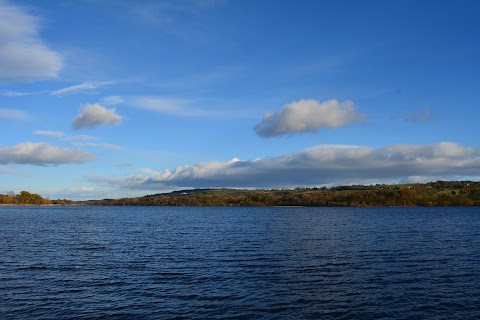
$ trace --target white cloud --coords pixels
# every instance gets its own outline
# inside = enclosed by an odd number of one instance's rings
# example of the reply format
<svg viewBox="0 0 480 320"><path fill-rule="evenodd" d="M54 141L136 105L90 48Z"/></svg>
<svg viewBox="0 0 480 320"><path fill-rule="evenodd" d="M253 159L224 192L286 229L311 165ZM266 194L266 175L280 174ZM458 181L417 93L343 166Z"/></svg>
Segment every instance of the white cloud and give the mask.
<svg viewBox="0 0 480 320"><path fill-rule="evenodd" d="M94 90L100 87L113 84L114 82L110 81L106 81L104 82L90 82L71 86L50 92L51 95L60 96L73 94L86 93L95 93L95 91Z"/></svg>
<svg viewBox="0 0 480 320"><path fill-rule="evenodd" d="M294 102L287 104L276 113L266 113L263 118L261 123L255 127L255 131L262 137L269 137L302 132L314 132L321 128L336 128L356 122L363 121L367 116L357 113L354 104L350 101L346 101L342 103L334 99L322 103L316 100L308 99Z"/></svg>
<svg viewBox="0 0 480 320"><path fill-rule="evenodd" d="M27 142L8 147L0 147L0 164L26 164L42 166L49 165L54 165L70 163L82 163L93 159L95 157L92 153L79 149L64 149L42 142L38 143Z"/></svg>
<svg viewBox="0 0 480 320"><path fill-rule="evenodd" d="M63 138L65 135L65 133L58 131L50 131L38 130L34 132L34 134L42 136L44 136L59 139Z"/></svg>
<svg viewBox="0 0 480 320"><path fill-rule="evenodd" d="M80 112L73 121L73 125L74 129L90 128L102 125L117 125L122 120L122 116L115 113L115 108L109 109L104 107L99 104L87 104Z"/></svg>
<svg viewBox="0 0 480 320"><path fill-rule="evenodd" d="M4 119L9 120L27 120L30 118L28 114L24 111L15 109L5 108L0 108L0 120Z"/></svg>
<svg viewBox="0 0 480 320"><path fill-rule="evenodd" d="M232 187L251 188L285 188L297 186L312 186L357 183L368 183L374 181L397 181L401 179L414 179L419 176L426 177L444 178L462 176L480 176L480 150L463 146L448 141L430 145L420 145L414 144L394 145L376 149L362 146L321 145L280 156L269 158L243 161L236 158L222 162L205 162L178 167L172 171L166 169L155 174L155 170L139 170L150 175L137 174L127 179L111 179L103 180L97 177L95 181L132 189L160 190L178 188Z"/></svg>
<svg viewBox="0 0 480 320"><path fill-rule="evenodd" d="M27 81L38 80L57 77L59 72L62 67L62 59L59 53L49 48L39 37L39 26L38 19L30 14L23 8L5 1L0 1L0 81Z"/></svg>

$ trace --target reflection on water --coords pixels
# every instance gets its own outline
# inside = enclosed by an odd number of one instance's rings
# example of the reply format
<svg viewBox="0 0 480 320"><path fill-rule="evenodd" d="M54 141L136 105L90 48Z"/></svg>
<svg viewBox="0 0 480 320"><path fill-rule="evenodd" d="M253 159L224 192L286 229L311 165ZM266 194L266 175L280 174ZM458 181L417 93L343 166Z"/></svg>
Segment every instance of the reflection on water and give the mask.
<svg viewBox="0 0 480 320"><path fill-rule="evenodd" d="M99 318L161 319L167 318L254 319L260 318L383 319L426 318L471 319L480 317L480 213L477 208L202 208L140 207L0 207L0 313L5 319L62 318L88 319Z"/></svg>

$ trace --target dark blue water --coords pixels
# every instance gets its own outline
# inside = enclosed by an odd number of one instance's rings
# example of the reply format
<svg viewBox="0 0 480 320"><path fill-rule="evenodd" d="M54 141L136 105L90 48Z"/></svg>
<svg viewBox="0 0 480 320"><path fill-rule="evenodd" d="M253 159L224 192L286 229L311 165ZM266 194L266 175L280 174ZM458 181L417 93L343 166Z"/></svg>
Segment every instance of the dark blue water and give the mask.
<svg viewBox="0 0 480 320"><path fill-rule="evenodd" d="M0 207L0 319L7 319L245 319L480 319L480 208L200 208L141 207Z"/></svg>

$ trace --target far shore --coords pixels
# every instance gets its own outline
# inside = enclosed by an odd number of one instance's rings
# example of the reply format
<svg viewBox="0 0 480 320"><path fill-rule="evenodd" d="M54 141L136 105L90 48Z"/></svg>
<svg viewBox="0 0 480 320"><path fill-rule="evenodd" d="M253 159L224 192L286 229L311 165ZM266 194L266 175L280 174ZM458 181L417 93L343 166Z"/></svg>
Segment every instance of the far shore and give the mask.
<svg viewBox="0 0 480 320"><path fill-rule="evenodd" d="M7 206L14 207L12 206L31 207L43 207L60 206L65 206L67 205L61 204L0 204L0 206ZM68 206L75 205L77 204L69 204Z"/></svg>

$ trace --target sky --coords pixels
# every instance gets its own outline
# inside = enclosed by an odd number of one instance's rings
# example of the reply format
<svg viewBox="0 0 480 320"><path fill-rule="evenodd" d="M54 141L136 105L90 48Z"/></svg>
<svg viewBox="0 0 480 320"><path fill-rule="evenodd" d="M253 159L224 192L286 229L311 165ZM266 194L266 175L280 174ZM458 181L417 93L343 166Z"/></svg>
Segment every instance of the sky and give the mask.
<svg viewBox="0 0 480 320"><path fill-rule="evenodd" d="M198 0L154 1L102 0L26 1L0 0L0 193L28 190L46 197L78 200L129 197L193 188L282 188L387 183L411 183L441 180L480 180L480 145L478 130L480 110L477 100L480 92L480 1L390 1Z"/></svg>

